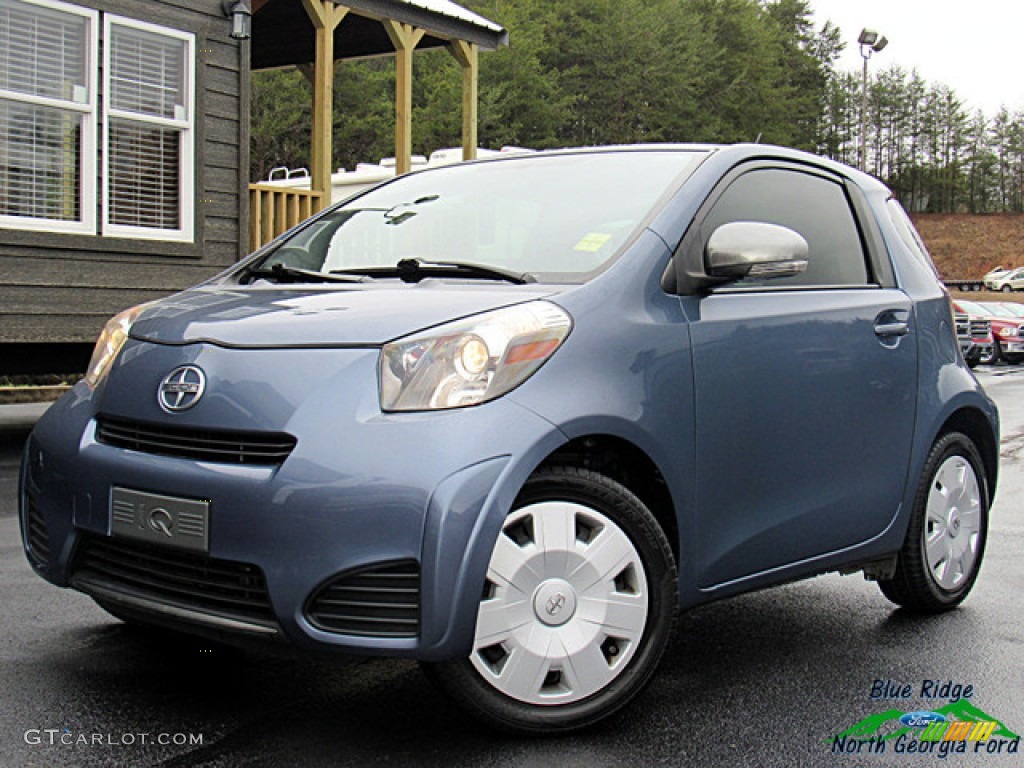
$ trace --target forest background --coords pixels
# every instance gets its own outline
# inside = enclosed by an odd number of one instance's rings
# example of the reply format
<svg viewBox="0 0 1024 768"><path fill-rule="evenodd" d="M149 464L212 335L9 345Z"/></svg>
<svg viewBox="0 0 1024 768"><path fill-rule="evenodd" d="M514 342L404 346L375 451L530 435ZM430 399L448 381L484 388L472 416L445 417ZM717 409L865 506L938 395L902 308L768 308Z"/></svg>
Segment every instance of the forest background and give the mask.
<svg viewBox="0 0 1024 768"><path fill-rule="evenodd" d="M838 72L835 63L843 46L839 30L831 22L816 28L808 1L796 0L474 0L467 7L507 27L511 45L480 57L479 145L492 148L510 145L536 148L643 142L762 142L796 147L856 165L861 137L862 72ZM1019 213L1024 211L1024 114L1002 108L994 115L975 110L947 85L928 82L922 74L872 61L868 86L866 133L868 171L888 184L911 213ZM394 66L391 57L339 63L335 84L333 166L350 168L394 154ZM275 166L308 166L311 90L305 76L294 70L253 73L251 180L263 179ZM454 57L441 50L418 53L415 59L413 139L416 153L461 145L461 75Z"/></svg>

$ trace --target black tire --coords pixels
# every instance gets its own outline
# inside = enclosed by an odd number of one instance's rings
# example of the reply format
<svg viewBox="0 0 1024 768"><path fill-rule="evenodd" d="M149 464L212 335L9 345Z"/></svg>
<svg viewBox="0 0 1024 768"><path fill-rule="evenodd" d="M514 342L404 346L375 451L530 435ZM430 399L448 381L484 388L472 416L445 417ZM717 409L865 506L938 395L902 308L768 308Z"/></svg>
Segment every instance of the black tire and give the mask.
<svg viewBox="0 0 1024 768"><path fill-rule="evenodd" d="M525 733L551 733L572 731L599 722L624 706L645 687L657 667L671 633L677 610L677 576L673 555L663 530L643 503L624 486L600 474L576 467L548 467L537 471L523 486L501 536L521 536L524 519L546 502L565 502L585 511L614 524L597 530L596 537L608 530L622 542L619 532L625 535L641 563L637 594L646 594L646 612L638 642L624 643L620 651L611 637L590 641L590 649L600 648L608 665L600 673L615 675L601 687L583 698L562 703L533 703L513 697L488 680L476 665L489 664L496 645L474 650L471 658L422 665L428 676L469 713L500 730ZM559 631L542 623L541 592L549 582L544 581L533 593L533 606L528 609L532 631ZM541 667L541 693L555 667ZM620 652L624 664L620 670L610 673ZM570 547L589 545L578 536ZM572 571L566 556L564 570ZM486 588L481 606L488 600ZM522 547L535 545L527 539ZM562 672L555 673L560 685ZM613 580L617 588L621 574Z"/></svg>
<svg viewBox="0 0 1024 768"><path fill-rule="evenodd" d="M1009 364L1019 364L1024 361L1024 354L1014 353L1016 354L1003 354L1003 359Z"/></svg>
<svg viewBox="0 0 1024 768"><path fill-rule="evenodd" d="M966 598L976 580L983 559L987 537L989 493L983 462L973 441L961 432L951 432L939 438L929 453L918 486L905 543L899 554L898 564L893 579L878 581L880 589L889 600L909 610L920 613L939 613L955 608ZM956 582L945 586L930 565L926 546L929 536L946 536L948 542L972 528L972 522L959 523L973 518L977 514L976 539L972 545L973 559ZM954 488L943 489L940 478L941 470L950 467L962 470L964 474L964 492L957 503L972 508L968 513L949 512L956 519L940 531L929 520L929 498L943 498L944 491L955 492ZM973 495L971 475L978 496L976 508L963 497ZM975 534L960 539L960 545L966 546ZM932 497L933 489L939 496Z"/></svg>
<svg viewBox="0 0 1024 768"><path fill-rule="evenodd" d="M990 354L983 354L979 359L979 363L987 365L996 365L1002 357L1001 347L1000 342L994 338Z"/></svg>

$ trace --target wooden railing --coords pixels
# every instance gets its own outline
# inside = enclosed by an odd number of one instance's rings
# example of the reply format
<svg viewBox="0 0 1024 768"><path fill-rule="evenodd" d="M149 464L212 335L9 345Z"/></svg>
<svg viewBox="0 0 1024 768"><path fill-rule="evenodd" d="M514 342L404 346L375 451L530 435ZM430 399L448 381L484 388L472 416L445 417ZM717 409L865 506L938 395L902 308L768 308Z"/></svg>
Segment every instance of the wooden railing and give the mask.
<svg viewBox="0 0 1024 768"><path fill-rule="evenodd" d="M250 213L249 220L249 250L254 251L297 224L316 213L323 208L323 196L321 192L304 189L290 188L264 184L249 184Z"/></svg>

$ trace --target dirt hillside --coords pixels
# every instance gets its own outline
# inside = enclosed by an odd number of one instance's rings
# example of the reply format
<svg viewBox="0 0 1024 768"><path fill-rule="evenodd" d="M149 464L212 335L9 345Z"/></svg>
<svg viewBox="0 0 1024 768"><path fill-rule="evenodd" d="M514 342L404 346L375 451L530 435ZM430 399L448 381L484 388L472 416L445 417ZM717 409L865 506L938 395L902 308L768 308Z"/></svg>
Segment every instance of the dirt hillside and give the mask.
<svg viewBox="0 0 1024 768"><path fill-rule="evenodd" d="M917 214L912 217L942 276L947 279L977 279L996 266L1011 267L1024 266L1024 214L995 214L979 215L957 214Z"/></svg>

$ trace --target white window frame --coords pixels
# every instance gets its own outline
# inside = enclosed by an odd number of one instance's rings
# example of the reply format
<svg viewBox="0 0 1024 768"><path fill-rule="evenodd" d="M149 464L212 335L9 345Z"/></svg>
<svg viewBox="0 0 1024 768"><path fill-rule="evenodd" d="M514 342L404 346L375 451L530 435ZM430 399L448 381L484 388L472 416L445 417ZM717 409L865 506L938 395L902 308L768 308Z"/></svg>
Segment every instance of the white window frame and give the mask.
<svg viewBox="0 0 1024 768"><path fill-rule="evenodd" d="M195 192L195 109L196 87L196 43L194 34L120 16L104 13L103 110L102 118L103 132L103 167L102 180L103 196L102 235L151 240L194 242ZM109 126L112 118L179 130L181 152L179 174L180 227L176 229L161 229L115 224L110 221L110 169ZM184 73L185 119L169 119L111 108L111 72L112 26L116 25L137 29L159 35L184 41L186 45L186 64Z"/></svg>
<svg viewBox="0 0 1024 768"><path fill-rule="evenodd" d="M22 0L25 4L37 6L82 17L88 20L86 67L86 80L88 92L88 101L82 103L21 93L0 88L0 98L10 101L74 112L81 116L81 158L79 188L80 217L79 221L5 215L0 215L0 228L65 233L96 234L97 184L97 156L96 119L98 100L97 83L98 79L99 15L97 11L54 0Z"/></svg>

